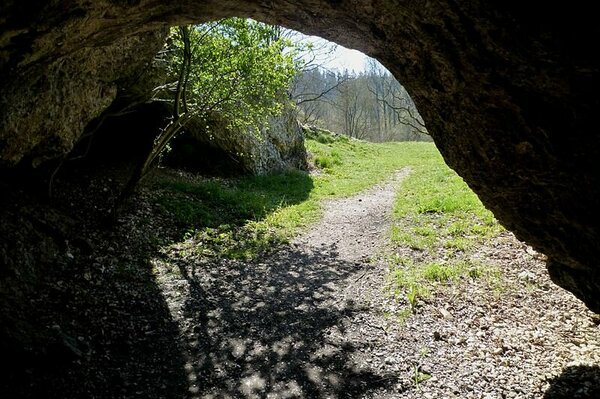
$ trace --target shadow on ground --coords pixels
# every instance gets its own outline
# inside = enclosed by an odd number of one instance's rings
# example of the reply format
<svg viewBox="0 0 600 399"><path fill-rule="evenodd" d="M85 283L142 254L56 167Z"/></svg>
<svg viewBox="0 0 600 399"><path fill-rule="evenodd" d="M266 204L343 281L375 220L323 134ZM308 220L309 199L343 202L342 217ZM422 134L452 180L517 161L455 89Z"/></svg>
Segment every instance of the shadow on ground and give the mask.
<svg viewBox="0 0 600 399"><path fill-rule="evenodd" d="M185 397L184 360L177 327L155 282L148 259L154 247L145 231L135 231L125 224L110 230L92 229L72 212L67 212L15 188L2 186L6 189L0 201L2 221L0 229L0 341L2 372L0 376L0 396L4 398L82 398Z"/></svg>
<svg viewBox="0 0 600 399"><path fill-rule="evenodd" d="M4 372L0 377L0 396L14 398L136 398L182 398L213 394L217 397L248 397L273 395L277 397L356 397L387 384L393 378L355 367L352 360L357 349L329 336L336 329L343 330L346 316L359 310L348 301L347 307L337 303L335 284L354 273L358 265L337 261L334 249L320 249L318 254L307 254L291 248L263 263L246 264L232 261L194 262L180 256L163 260L177 263L178 281L188 284L187 294L179 296L181 314L177 312L177 287L157 282L155 272L159 249L168 246L180 237L185 226L175 224L156 201L143 195L133 199L131 208L113 228L106 229L98 224L116 194L124 176L113 176L105 171L98 175L76 171L73 178L55 178L53 201L40 200L38 192L29 191L13 181L2 185L0 237L0 347ZM308 179L292 201L302 200L313 186ZM277 198L277 186L270 198Z"/></svg>
<svg viewBox="0 0 600 399"><path fill-rule="evenodd" d="M163 278L163 286L175 293L178 286L183 294L170 297L186 337L189 354L187 368L190 392L200 397L343 397L354 398L398 383L398 376L381 374L362 365L354 359L362 344L345 342L341 336L353 313L361 311L350 298L342 297L339 285L361 271L364 267L357 263L340 261L334 247L320 247L318 253L310 253L291 246L255 263L233 262L190 262L183 258L175 260L179 270L167 271Z"/></svg>
<svg viewBox="0 0 600 399"><path fill-rule="evenodd" d="M583 366L572 366L566 367L560 375L549 381L550 385L549 389L545 392L544 399L593 399L600 398L600 366Z"/></svg>

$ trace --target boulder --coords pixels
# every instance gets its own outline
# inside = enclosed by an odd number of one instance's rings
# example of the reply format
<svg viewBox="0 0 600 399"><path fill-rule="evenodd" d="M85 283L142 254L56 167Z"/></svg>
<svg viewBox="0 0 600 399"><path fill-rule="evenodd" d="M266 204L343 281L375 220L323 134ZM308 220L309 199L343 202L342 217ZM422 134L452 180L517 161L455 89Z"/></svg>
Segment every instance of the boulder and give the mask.
<svg viewBox="0 0 600 399"><path fill-rule="evenodd" d="M172 149L166 157L166 162L173 166L190 169L211 170L216 174L246 174L261 175L293 169L307 170L307 154L305 149L303 132L291 104L285 108L280 116L270 118L269 123L260 129L250 128L242 129L228 126L227 121L218 114L214 113L206 120L192 120L181 135L172 141Z"/></svg>

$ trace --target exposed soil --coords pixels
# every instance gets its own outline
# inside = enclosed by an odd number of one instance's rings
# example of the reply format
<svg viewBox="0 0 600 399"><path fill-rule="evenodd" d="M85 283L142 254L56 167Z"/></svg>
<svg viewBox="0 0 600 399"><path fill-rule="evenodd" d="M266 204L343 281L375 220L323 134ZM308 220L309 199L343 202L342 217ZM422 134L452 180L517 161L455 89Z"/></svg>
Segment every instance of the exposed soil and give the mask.
<svg viewBox="0 0 600 399"><path fill-rule="evenodd" d="M570 294L549 282L541 257L506 232L470 254L502 269L502 281L493 288L487 280L470 280L439 287L434 297L420 303L415 312L403 321L399 317L406 305L388 291L386 255L394 250L420 257L407 248L392 248L387 241L391 207L398 184L408 171L404 169L387 182L354 197L327 202L322 220L290 243L255 261L225 260L203 254L194 238L184 239L155 201L160 193L147 187L132 202L132 209L111 229L92 227L77 231L78 240L57 247L60 261L38 267L39 283L28 291L32 299L13 312L32 326L12 329L41 331L25 351L9 351L4 361L13 365L0 386L7 397L106 398L256 398L600 398L600 320ZM78 196L110 197L112 183L105 170L103 180L87 179L87 189L65 190L74 221L104 209L81 208ZM13 201L27 207L26 197L20 196ZM9 337L22 346L23 337ZM10 211L10 199L4 207Z"/></svg>

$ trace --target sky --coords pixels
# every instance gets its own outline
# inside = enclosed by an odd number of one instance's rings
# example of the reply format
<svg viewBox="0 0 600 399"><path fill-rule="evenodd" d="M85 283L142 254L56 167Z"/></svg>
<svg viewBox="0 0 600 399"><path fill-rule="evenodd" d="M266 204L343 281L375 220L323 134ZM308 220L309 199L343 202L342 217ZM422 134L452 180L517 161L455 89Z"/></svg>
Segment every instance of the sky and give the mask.
<svg viewBox="0 0 600 399"><path fill-rule="evenodd" d="M369 57L357 50L349 49L339 45L338 44L333 54L333 58L323 66L329 69L333 69L342 71L346 69L350 71L359 72L365 71L367 62Z"/></svg>
<svg viewBox="0 0 600 399"><path fill-rule="evenodd" d="M294 33L296 35L294 40L299 39L313 44L314 48L320 48L325 47L324 51L317 51L322 54L317 62L327 69L339 71L344 71L345 69L357 73L365 71L367 66L367 62L370 57L357 50L347 48L328 41L325 39L315 36L307 36L295 31ZM327 49L331 48L335 47L334 51L330 53Z"/></svg>

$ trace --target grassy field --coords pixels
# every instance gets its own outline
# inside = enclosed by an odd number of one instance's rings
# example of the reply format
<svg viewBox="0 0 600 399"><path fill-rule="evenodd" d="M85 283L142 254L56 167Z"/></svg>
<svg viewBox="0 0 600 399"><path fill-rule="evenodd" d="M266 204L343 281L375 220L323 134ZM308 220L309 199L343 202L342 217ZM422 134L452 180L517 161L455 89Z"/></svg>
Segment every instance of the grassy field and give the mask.
<svg viewBox="0 0 600 399"><path fill-rule="evenodd" d="M466 250L483 238L497 234L500 228L490 211L484 208L480 201L457 174L447 167L438 152L432 145L420 147L420 156L412 159L412 174L403 182L402 195L398 196L394 210L395 219L402 219L405 223L397 224L392 231L392 240L415 249L433 251L441 247L458 250Z"/></svg>
<svg viewBox="0 0 600 399"><path fill-rule="evenodd" d="M248 259L256 256L297 234L298 230L319 219L322 200L353 195L387 178L395 171L408 166L413 170L402 186L394 208L394 226L391 231L391 238L394 244L433 254L440 250L457 253L467 251L474 243L498 233L500 228L491 215L456 174L446 166L432 143L393 143L375 144L324 133L307 138L306 145L317 172L310 174L298 172L235 179L190 181L179 179L163 179L159 184L166 190L160 201L187 233L185 237L202 242L202 251L208 255ZM398 266L395 273L399 291L424 278L442 279L456 273L475 273L466 266L431 263L420 276L421 265L404 269L410 262L399 254L391 260Z"/></svg>
<svg viewBox="0 0 600 399"><path fill-rule="evenodd" d="M473 261L469 255L478 245L498 235L503 229L475 195L458 175L446 166L438 152L432 145L419 147L420 156L413 158L411 164L412 172L403 184L394 206L394 221L390 234L397 251L389 257L392 268L390 276L390 286L394 294L408 304L408 310L414 311L420 300L428 298L439 288L463 280L483 278L493 281L498 279L499 271L479 262Z"/></svg>
<svg viewBox="0 0 600 399"><path fill-rule="evenodd" d="M202 241L204 250L209 255L248 259L254 257L293 236L299 229L316 221L321 213L321 202L327 199L353 195L387 178L395 171L415 162L426 148L432 148L432 144L416 143L396 143L376 144L350 139L344 136L324 134L306 140L306 146L311 155L311 160L317 169L316 173L291 172L266 176L221 180L192 181L166 178L158 181L165 192L160 201L167 210L172 213L176 221L188 232L186 237Z"/></svg>

